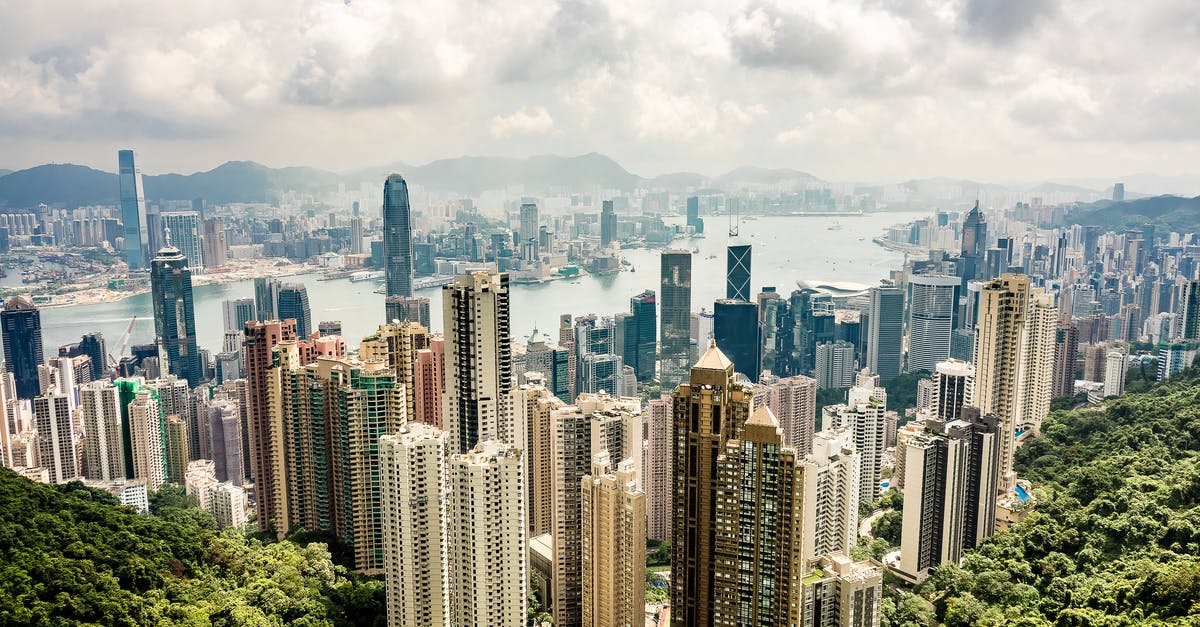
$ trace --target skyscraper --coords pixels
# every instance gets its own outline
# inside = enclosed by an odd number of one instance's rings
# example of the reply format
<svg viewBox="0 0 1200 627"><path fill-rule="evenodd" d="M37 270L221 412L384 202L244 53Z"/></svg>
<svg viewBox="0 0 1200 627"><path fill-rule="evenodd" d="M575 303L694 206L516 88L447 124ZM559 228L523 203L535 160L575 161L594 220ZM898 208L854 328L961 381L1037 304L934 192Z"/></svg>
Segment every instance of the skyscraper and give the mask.
<svg viewBox="0 0 1200 627"><path fill-rule="evenodd" d="M177 248L186 259L186 267L195 274L202 274L204 269L203 252L200 218L197 213L190 211L183 212L163 212L160 216L160 223L164 233L164 241L166 241L166 234L169 230L171 245Z"/></svg>
<svg viewBox="0 0 1200 627"><path fill-rule="evenodd" d="M124 236L125 258L130 269L142 269L147 267L151 260L152 250L150 245L146 206L140 167L136 165L134 152L130 150L121 150L118 154L121 215L124 228Z"/></svg>
<svg viewBox="0 0 1200 627"><path fill-rule="evenodd" d="M796 449L799 455L811 453L816 422L816 398L818 385L815 379L801 375L783 378L773 376L763 377L755 387L753 400L755 408L763 404L767 405L780 423L784 433L784 441L785 445Z"/></svg>
<svg viewBox="0 0 1200 627"><path fill-rule="evenodd" d="M294 320L247 323L245 341L247 392L247 402L244 408L250 445L250 467L255 484L255 499L259 531L275 530L280 531L288 529L283 432L278 413L272 411L279 398L272 393L272 365L274 348L281 342L296 340Z"/></svg>
<svg viewBox="0 0 1200 627"><path fill-rule="evenodd" d="M729 243L727 249L726 298L750 302L751 282L751 258L752 246L748 243L737 241Z"/></svg>
<svg viewBox="0 0 1200 627"><path fill-rule="evenodd" d="M202 256L204 267L214 268L226 265L228 261L227 252L228 248L227 235L220 218L212 217L203 220L202 233Z"/></svg>
<svg viewBox="0 0 1200 627"><path fill-rule="evenodd" d="M718 300L714 304L714 338L716 345L733 363L736 371L745 375L752 382L757 382L760 372L758 310L756 304L741 300L727 298Z"/></svg>
<svg viewBox="0 0 1200 627"><path fill-rule="evenodd" d="M845 429L850 432L856 457L859 461L859 487L857 491L861 500L866 501L875 500L879 495L879 485L886 447L886 393L883 388L871 387L861 381L849 391L847 403L842 405L828 405L823 408L822 425L823 429Z"/></svg>
<svg viewBox="0 0 1200 627"><path fill-rule="evenodd" d="M80 387L80 405L85 436L83 475L89 480L106 481L125 479L121 413L117 390L109 380L89 382Z"/></svg>
<svg viewBox="0 0 1200 627"><path fill-rule="evenodd" d="M953 359L936 364L932 382L931 415L943 423L959 419L963 414L963 409L971 402L975 380L975 368L972 364Z"/></svg>
<svg viewBox="0 0 1200 627"><path fill-rule="evenodd" d="M169 244L160 250L152 263L151 277L156 339L158 346L159 365L162 370L186 379L191 386L198 386L203 379L204 370L197 344L191 275L186 258L175 248Z"/></svg>
<svg viewBox="0 0 1200 627"><path fill-rule="evenodd" d="M904 295L901 290L893 287L872 287L870 291L869 329L867 341L867 367L884 381L889 381L900 374L902 360Z"/></svg>
<svg viewBox="0 0 1200 627"><path fill-rule="evenodd" d="M313 330L309 301L306 287L301 283L285 283L278 293L278 305L277 313L280 319L293 319L296 323L296 334L298 338L308 338Z"/></svg>
<svg viewBox="0 0 1200 627"><path fill-rule="evenodd" d="M1052 396L1056 398L1074 395L1075 368L1078 352L1078 329L1074 322L1067 322L1059 325L1055 333L1054 353L1053 358Z"/></svg>
<svg viewBox="0 0 1200 627"><path fill-rule="evenodd" d="M582 526L580 550L581 558L582 625L598 627L623 627L643 624L645 611L646 529L646 495L637 488L637 473L633 460L624 460L613 469L610 454L606 451L594 456L590 474L583 476L580 521Z"/></svg>
<svg viewBox="0 0 1200 627"><path fill-rule="evenodd" d="M661 284L660 293L662 298L660 335L661 357L660 378L663 390L671 390L687 376L688 361L691 343L690 329L691 315L691 252L686 250L664 250L661 255Z"/></svg>
<svg viewBox="0 0 1200 627"><path fill-rule="evenodd" d="M518 245L522 246L528 243L532 245L535 256L539 251L539 232L538 228L539 224L539 214L537 205L531 202L529 203L523 203L520 207L520 221L519 240Z"/></svg>
<svg viewBox="0 0 1200 627"><path fill-rule="evenodd" d="M158 401L148 389L143 388L137 391L133 399L128 405L128 425L130 436L130 456L132 460L132 478L146 480L148 490L158 490L167 481L164 448L163 420Z"/></svg>
<svg viewBox="0 0 1200 627"><path fill-rule="evenodd" d="M386 323L398 320L402 322L416 322L429 329L431 311L429 298L421 297L385 296Z"/></svg>
<svg viewBox="0 0 1200 627"><path fill-rule="evenodd" d="M383 251L385 261L386 283L385 296L413 296L412 280L413 274L413 259L412 230L407 183L400 174L390 174L385 183L383 215L384 220Z"/></svg>
<svg viewBox="0 0 1200 627"><path fill-rule="evenodd" d="M692 196L686 198L686 225L692 227L696 233L702 233L704 229L703 221L699 215L699 197Z"/></svg>
<svg viewBox="0 0 1200 627"><path fill-rule="evenodd" d="M752 390L734 381L734 364L712 342L691 371L690 382L679 385L674 392L674 450L673 462L674 500L672 504L671 621L675 627L711 624L715 608L716 575L718 566L715 542L718 522L717 503L720 481L717 456L725 450L726 443L739 435L750 413Z"/></svg>
<svg viewBox="0 0 1200 627"><path fill-rule="evenodd" d="M969 281L981 277L985 255L988 246L987 225L985 218L980 210L978 200L964 219L960 256L963 264L963 281Z"/></svg>
<svg viewBox="0 0 1200 627"><path fill-rule="evenodd" d="M99 380L104 377L104 373L108 371L108 356L105 341L103 335L98 331L83 334L79 344L80 352L85 355L91 357L92 380Z"/></svg>
<svg viewBox="0 0 1200 627"><path fill-rule="evenodd" d="M188 437L187 424L179 415L168 415L164 421L165 431L163 438L165 444L164 457L166 461L166 470L167 480L178 485L184 485L184 476L189 459L188 452Z"/></svg>
<svg viewBox="0 0 1200 627"><path fill-rule="evenodd" d="M674 439L673 397L669 394L663 394L658 398L649 399L647 407L647 447L644 459L643 481L647 498L648 537L657 540L669 540L672 536L672 529L674 477Z"/></svg>
<svg viewBox="0 0 1200 627"><path fill-rule="evenodd" d="M3 333L4 358L7 371L13 373L17 397L21 399L31 399L39 394L38 366L43 365L44 361L40 312L29 300L22 296L14 296L7 300L0 315L0 323Z"/></svg>
<svg viewBox="0 0 1200 627"><path fill-rule="evenodd" d="M617 240L617 218L612 200L606 200L602 202L602 210L600 219L601 233L601 247L606 248L612 243Z"/></svg>
<svg viewBox="0 0 1200 627"><path fill-rule="evenodd" d="M802 462L804 511L802 519L804 540L802 555L812 557L834 552L849 553L858 536L859 492L859 461L855 453L852 434L847 429L821 431L812 437L812 451L804 457Z"/></svg>
<svg viewBox="0 0 1200 627"><path fill-rule="evenodd" d="M244 331L246 322L256 320L255 301L251 298L243 298L234 300L226 300L222 302L224 330L228 331Z"/></svg>
<svg viewBox="0 0 1200 627"><path fill-rule="evenodd" d="M927 275L914 275L909 278L909 311L908 330L909 335L907 371L932 373L937 363L950 357L952 333L955 327L959 290L961 282L958 277Z"/></svg>
<svg viewBox="0 0 1200 627"><path fill-rule="evenodd" d="M840 341L822 343L816 347L814 376L820 389L842 389L850 387L854 381L855 365L853 345L847 342Z"/></svg>
<svg viewBox="0 0 1200 627"><path fill-rule="evenodd" d="M255 321L264 322L280 319L278 315L278 303L279 293L282 285L279 279L272 277L260 277L254 279L255 301Z"/></svg>
<svg viewBox="0 0 1200 627"><path fill-rule="evenodd" d="M443 287L443 326L445 338L445 383L443 423L448 434L447 444L451 452L466 453L483 440L498 440L507 444L522 445L516 439L511 395L512 374L509 317L508 274L481 271L455 277L454 283Z"/></svg>
<svg viewBox="0 0 1200 627"><path fill-rule="evenodd" d="M68 401L68 395L52 389L49 393L34 397L33 402L34 425L37 433L37 452L40 465L47 470L51 483L60 484L69 482L80 476L76 453L74 428Z"/></svg>
<svg viewBox="0 0 1200 627"><path fill-rule="evenodd" d="M632 329L636 335L632 343L634 348L633 361L629 354L624 355L626 365L634 367L638 382L645 382L653 380L655 373L655 361L657 345L657 307L656 296L653 290L647 290L631 298Z"/></svg>

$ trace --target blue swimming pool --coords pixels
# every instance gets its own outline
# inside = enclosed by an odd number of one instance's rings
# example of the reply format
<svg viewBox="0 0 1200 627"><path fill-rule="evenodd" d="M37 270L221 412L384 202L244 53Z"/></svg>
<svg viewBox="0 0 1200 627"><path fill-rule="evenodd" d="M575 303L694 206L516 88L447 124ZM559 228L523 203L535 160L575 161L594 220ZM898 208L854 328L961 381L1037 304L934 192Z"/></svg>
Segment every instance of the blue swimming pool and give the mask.
<svg viewBox="0 0 1200 627"><path fill-rule="evenodd" d="M1015 491L1020 501L1024 502L1029 499L1029 495L1025 489L1022 486L1018 485L1015 487Z"/></svg>

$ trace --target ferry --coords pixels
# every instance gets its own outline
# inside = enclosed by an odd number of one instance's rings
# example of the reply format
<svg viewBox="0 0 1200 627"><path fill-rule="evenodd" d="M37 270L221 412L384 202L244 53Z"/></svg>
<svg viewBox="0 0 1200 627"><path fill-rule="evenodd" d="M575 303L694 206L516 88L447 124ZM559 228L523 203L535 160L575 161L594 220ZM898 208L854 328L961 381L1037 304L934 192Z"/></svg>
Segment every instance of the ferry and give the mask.
<svg viewBox="0 0 1200 627"><path fill-rule="evenodd" d="M376 271L360 271L352 273L349 277L350 282L360 282L384 278L386 273L382 270Z"/></svg>

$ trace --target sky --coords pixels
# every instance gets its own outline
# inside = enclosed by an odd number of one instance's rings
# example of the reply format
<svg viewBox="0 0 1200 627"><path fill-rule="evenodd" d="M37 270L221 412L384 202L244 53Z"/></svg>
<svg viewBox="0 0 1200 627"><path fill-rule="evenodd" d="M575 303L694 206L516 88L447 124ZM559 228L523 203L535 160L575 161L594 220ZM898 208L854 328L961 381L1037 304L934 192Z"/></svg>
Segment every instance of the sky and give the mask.
<svg viewBox="0 0 1200 627"><path fill-rule="evenodd" d="M398 162L416 164L461 155L607 154L638 175L691 171L714 175L742 165L796 168L830 180L887 181L932 176L1021 181L1134 173L1195 174L1200 162L1200 11L1194 0L717 0L554 0L257 1L154 2L43 0L0 4L0 167L16 169L47 162L74 162L113 171L118 148L135 148L145 173L205 171L227 160L255 160L272 166L307 165L337 171Z"/></svg>

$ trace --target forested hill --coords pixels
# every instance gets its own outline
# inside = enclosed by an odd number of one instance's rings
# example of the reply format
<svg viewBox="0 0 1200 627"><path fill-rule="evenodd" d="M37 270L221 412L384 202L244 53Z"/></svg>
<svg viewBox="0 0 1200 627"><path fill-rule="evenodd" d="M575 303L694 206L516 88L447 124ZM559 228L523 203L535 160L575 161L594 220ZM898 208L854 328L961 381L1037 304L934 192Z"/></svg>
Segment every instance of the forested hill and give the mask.
<svg viewBox="0 0 1200 627"><path fill-rule="evenodd" d="M359 578L334 565L324 544L302 546L289 542L265 544L234 531L216 532L210 515L189 507L173 487L162 490L152 506L157 515L139 515L120 505L109 495L74 484L54 487L35 483L0 468L0 625L258 625L281 624L328 625L385 625L383 582Z"/></svg>
<svg viewBox="0 0 1200 627"><path fill-rule="evenodd" d="M1018 474L1034 483L1039 503L1037 511L1010 532L999 534L965 557L963 567L943 566L911 596L904 593L885 601L886 625L923 625L941 621L946 625L1082 626L1200 625L1200 371L1193 368L1165 384L1106 403L1105 408L1053 413L1044 424L1043 435L1017 449Z"/></svg>

